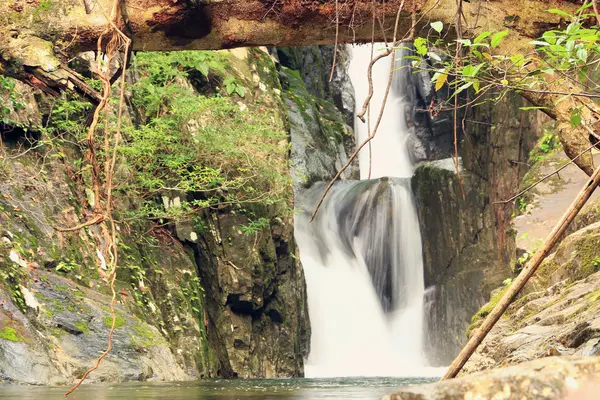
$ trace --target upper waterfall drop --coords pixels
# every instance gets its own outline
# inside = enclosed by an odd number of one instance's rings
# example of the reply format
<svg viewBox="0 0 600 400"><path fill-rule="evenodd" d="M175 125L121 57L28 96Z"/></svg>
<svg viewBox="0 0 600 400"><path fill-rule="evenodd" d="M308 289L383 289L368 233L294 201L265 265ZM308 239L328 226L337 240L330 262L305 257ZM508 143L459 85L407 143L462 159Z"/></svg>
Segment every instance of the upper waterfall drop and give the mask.
<svg viewBox="0 0 600 400"><path fill-rule="evenodd" d="M407 142L409 135L410 113L412 109L410 91L415 91L410 81L411 73L406 62L402 62L403 56L407 54L408 50L399 50L395 53L394 68L391 86L380 123L374 138L370 142L359 154L359 162L361 179L372 179L386 176L391 177L411 177L413 173L413 166L411 161ZM355 133L358 145L363 142L376 127L385 96L386 89L389 83L392 55L373 64L372 76L373 95L370 102L370 118L365 114L366 123L361 122L357 117L355 120ZM355 116L362 110L363 104L369 93L369 83L367 77L367 70L371 60L372 46L368 45L356 46L352 47L352 56L348 72L355 90L356 108ZM384 45L375 43L372 48L374 56L385 50ZM369 177L369 167L371 167L371 173Z"/></svg>
<svg viewBox="0 0 600 400"><path fill-rule="evenodd" d="M309 223L310 215L324 190L325 183L320 183L296 195L296 213L295 234L307 282L309 312L312 329L310 354L305 366L305 376L310 377L360 376L423 376L427 374L422 349L424 306L424 281L420 229L410 183L413 169L407 144L412 106L410 92L414 91L408 67L399 60L394 68L392 85L378 131L371 143L370 163L368 145L359 154L361 181L338 181L325 199L314 221ZM367 70L371 57L371 46L353 46L349 72L356 94L356 114L360 111L368 93ZM371 129L376 125L392 66L389 57L374 65L373 74L374 95L371 101ZM355 126L358 144L365 140L370 129L358 120ZM384 46L375 44L375 54Z"/></svg>

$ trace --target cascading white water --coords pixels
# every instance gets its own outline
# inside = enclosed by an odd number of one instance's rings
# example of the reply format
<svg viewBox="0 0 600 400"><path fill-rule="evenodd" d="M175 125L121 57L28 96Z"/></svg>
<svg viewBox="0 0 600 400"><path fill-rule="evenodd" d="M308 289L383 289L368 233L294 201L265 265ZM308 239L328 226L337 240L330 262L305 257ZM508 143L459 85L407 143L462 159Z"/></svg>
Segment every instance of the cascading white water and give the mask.
<svg viewBox="0 0 600 400"><path fill-rule="evenodd" d="M295 233L307 282L309 312L312 330L310 354L305 366L305 376L311 377L356 376L411 376L427 374L422 353L424 283L420 231L410 181L413 171L406 142L409 132L407 112L412 105L407 103L405 89L410 72L394 71L394 81L380 126L371 146L371 166L367 145L359 155L361 181L343 181L336 183L322 205L314 221L309 223L310 214L323 191L325 183L317 184L297 196ZM349 73L355 88L358 113L368 92L366 73L371 56L371 46L353 47ZM371 126L374 127L382 104L391 66L387 58L377 64L373 71L374 96L371 102ZM367 125L356 122L357 143L361 143L368 134Z"/></svg>
<svg viewBox="0 0 600 400"><path fill-rule="evenodd" d="M407 52L399 49L396 54L395 66L391 89L388 95L381 121L375 136L370 143L370 152L368 144L359 154L359 162L361 179L377 178L386 176L395 177L411 177L414 173L406 141L409 137L409 116L413 106L408 100L408 92L415 90L409 81L411 74L405 61L402 67L401 59ZM391 65L391 56L374 64L372 72L373 84L373 96L370 102L370 130L369 123L363 123L356 117L355 124L355 132L358 145L362 143L375 128L384 100L386 89L388 85ZM356 108L356 113L360 112L369 92L369 85L367 77L367 69L371 59L371 51L373 47L375 56L384 49L382 44L376 44L372 46L352 46L352 57L348 72L355 90ZM369 177L369 167L371 167L371 173Z"/></svg>

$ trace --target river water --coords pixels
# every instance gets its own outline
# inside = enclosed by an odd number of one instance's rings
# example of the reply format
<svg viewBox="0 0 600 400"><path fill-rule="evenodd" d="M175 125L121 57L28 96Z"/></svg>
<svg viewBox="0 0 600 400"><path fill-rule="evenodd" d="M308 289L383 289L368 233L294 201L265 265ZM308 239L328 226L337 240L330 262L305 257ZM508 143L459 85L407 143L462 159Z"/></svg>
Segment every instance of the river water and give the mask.
<svg viewBox="0 0 600 400"><path fill-rule="evenodd" d="M139 399L162 400L181 400L185 399L212 400L266 400L275 399L279 400L298 399L377 399L386 394L390 394L402 386L431 382L432 378L341 378L339 379L268 379L228 380L207 380L188 382L150 383L132 383L97 385L84 385L67 398L75 400L135 400ZM63 387L39 387L8 385L0 386L0 399L41 400L64 399L64 394L67 389Z"/></svg>

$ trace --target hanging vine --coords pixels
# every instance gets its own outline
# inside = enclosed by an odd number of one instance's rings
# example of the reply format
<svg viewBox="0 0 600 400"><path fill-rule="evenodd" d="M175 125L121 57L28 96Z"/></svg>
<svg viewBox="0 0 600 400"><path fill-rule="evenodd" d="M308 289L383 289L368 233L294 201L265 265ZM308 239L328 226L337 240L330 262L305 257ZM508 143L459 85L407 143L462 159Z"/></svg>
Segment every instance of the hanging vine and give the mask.
<svg viewBox="0 0 600 400"><path fill-rule="evenodd" d="M92 121L86 138L87 146L86 160L91 164L92 188L95 196L94 207L94 216L83 224L70 228L58 227L54 228L60 232L76 231L88 226L105 223L101 226L104 239L103 254L107 260L108 280L112 294L110 308L112 320L106 349L97 359L95 365L86 371L77 383L66 392L65 397L75 391L92 372L99 368L101 362L111 351L113 343L113 337L117 319L115 311L116 295L115 282L118 263L117 230L112 214L113 199L112 195L113 179L116 163L118 146L120 141L126 82L125 78L131 41L118 26L122 23L120 10L121 4L120 0L114 0L110 15L103 9L107 22L106 29L97 40L97 69L96 74L102 83L102 98L94 112ZM124 54L120 76L120 90L116 125L113 131L109 124L109 114L111 110L109 103L111 92L110 65L115 56L120 53ZM97 150L97 132L100 116L103 111L105 116L103 131L104 175L101 170Z"/></svg>

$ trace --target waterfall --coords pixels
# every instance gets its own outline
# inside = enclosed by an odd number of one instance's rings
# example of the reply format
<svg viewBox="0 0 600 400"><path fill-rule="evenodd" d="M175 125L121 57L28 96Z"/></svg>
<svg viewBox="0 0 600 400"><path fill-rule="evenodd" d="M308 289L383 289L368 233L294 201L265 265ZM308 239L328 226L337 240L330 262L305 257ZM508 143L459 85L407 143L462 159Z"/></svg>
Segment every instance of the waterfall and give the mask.
<svg viewBox="0 0 600 400"><path fill-rule="evenodd" d="M425 361L422 353L424 284L421 239L416 209L410 185L413 169L407 145L410 129L413 92L409 69L395 67L392 86L378 131L371 145L370 163L368 145L359 154L361 181L337 181L323 203L314 221L310 223L309 218L326 185L320 183L296 195L296 218L295 233L307 282L309 312L312 329L310 354L305 367L306 377L359 376L425 376ZM355 91L358 113L368 92L367 69L371 55L371 46L354 46L349 72ZM389 57L376 64L373 73L374 94L371 103L371 129L375 126L388 82L391 65ZM355 130L359 144L369 135L367 125L357 120ZM403 65L398 54L396 65Z"/></svg>
<svg viewBox="0 0 600 400"><path fill-rule="evenodd" d="M407 144L410 134L410 129L415 91L407 61L402 58L409 52L406 50L397 50L391 89L388 95L383 115L374 139L370 141L371 154L370 158L368 145L359 153L360 179L369 179L369 163L371 167L371 178L388 177L412 177L413 169ZM374 129L379 116L389 78L392 57L390 56L374 64L372 72L373 82L373 96L370 103L371 107L370 127L356 118L355 123L355 131L357 144L361 143L368 137L368 133ZM356 106L356 113L360 112L369 92L369 86L367 76L367 70L371 57L371 46L353 46L352 51L352 57L349 69L349 74L355 90ZM375 55L383 49L381 44L373 45Z"/></svg>

